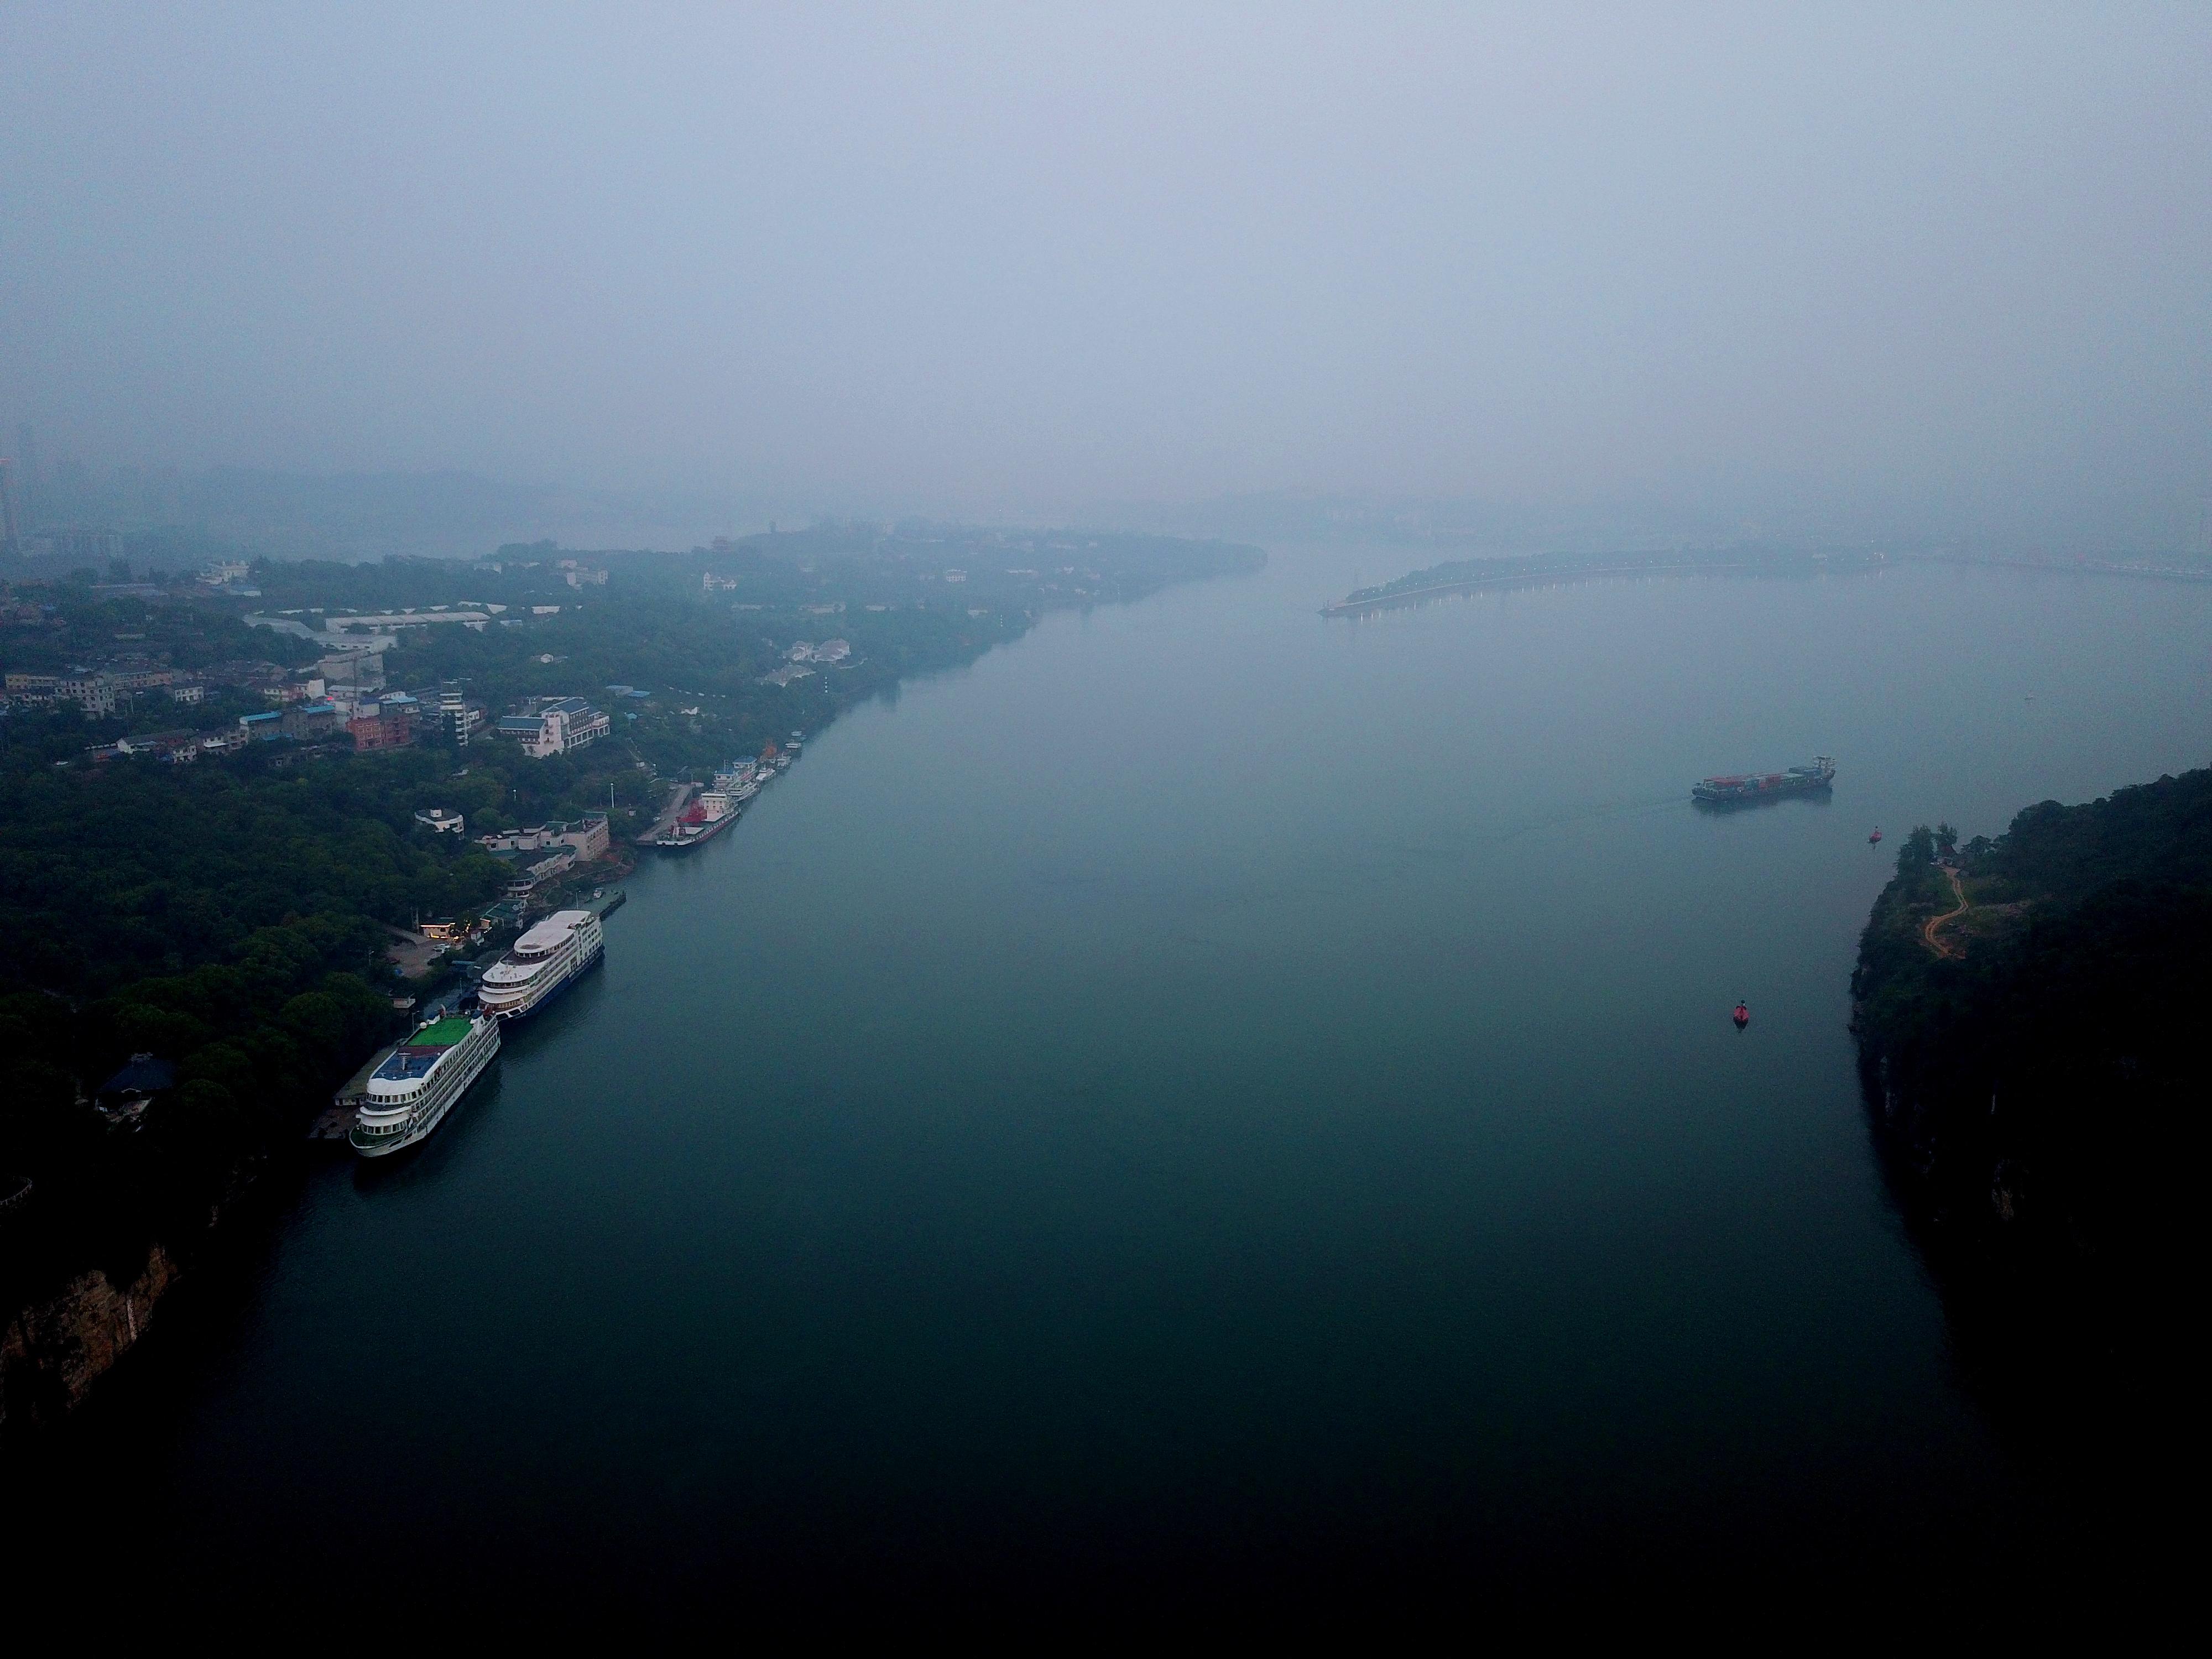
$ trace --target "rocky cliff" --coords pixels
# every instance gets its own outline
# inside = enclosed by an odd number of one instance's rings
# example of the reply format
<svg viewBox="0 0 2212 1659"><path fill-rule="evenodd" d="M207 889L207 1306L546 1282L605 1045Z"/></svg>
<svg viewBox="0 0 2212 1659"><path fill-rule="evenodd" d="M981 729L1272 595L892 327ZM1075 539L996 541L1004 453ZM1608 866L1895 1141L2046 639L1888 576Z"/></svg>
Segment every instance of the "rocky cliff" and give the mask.
<svg viewBox="0 0 2212 1659"><path fill-rule="evenodd" d="M58 1419L76 1407L97 1381L147 1333L159 1304L181 1277L178 1262L163 1246L151 1246L140 1273L127 1284L118 1286L100 1269L79 1273L58 1291L22 1307L0 1332L0 1434Z"/></svg>

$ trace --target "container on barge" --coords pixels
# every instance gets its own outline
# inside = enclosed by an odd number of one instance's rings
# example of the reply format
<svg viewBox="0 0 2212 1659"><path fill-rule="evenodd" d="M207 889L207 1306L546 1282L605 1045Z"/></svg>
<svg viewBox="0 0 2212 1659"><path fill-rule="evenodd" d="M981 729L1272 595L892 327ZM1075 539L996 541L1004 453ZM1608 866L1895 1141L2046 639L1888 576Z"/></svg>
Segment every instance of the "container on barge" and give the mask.
<svg viewBox="0 0 2212 1659"><path fill-rule="evenodd" d="M1832 786L1837 768L1833 757L1816 757L1811 764L1792 766L1782 771L1752 775L1725 775L1705 778L1692 786L1692 799L1701 805L1717 806L1738 805L1826 790Z"/></svg>

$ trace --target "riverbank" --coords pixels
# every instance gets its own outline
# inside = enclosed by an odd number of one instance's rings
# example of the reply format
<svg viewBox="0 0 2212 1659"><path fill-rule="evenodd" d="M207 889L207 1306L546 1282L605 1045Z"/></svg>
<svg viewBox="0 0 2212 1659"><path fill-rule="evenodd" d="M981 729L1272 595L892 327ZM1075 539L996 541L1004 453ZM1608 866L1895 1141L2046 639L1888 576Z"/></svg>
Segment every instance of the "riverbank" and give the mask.
<svg viewBox="0 0 2212 1659"><path fill-rule="evenodd" d="M2126 562L1920 551L1855 552L1605 556L1538 555L1456 561L1411 573L1387 585L1359 589L1321 608L1326 617L1360 616L1456 595L1571 580L1695 574L1825 574L1916 563L1942 564L2057 574L2109 576L2198 584L2212 583L2212 568L2168 562Z"/></svg>
<svg viewBox="0 0 2212 1659"><path fill-rule="evenodd" d="M271 738L167 761L106 741L142 731L146 711L88 723L72 708L12 708L0 769L0 851L40 878L14 884L0 921L0 1019L15 1036L0 1062L0 1175L9 1243L37 1237L39 1271L0 1272L0 1316L36 1306L141 1239L192 1235L210 1182L245 1156L291 1155L313 1129L343 1131L330 1091L447 979L417 918L483 914L520 923L514 873L451 824L498 831L605 811L630 869L645 780L752 751L1019 639L1052 612L1139 599L1172 584L1262 568L1258 549L1115 532L1088 532L1063 549L1033 532L887 533L871 525L744 538L682 555L608 553L586 592L529 547L475 562L364 567L260 560L258 617L411 618L376 638L386 649L310 662L332 639L304 625L249 629L238 597L154 586L129 600L89 590L58 592L52 627L9 646L7 667L38 667L122 637L190 654L204 646L210 608L279 663L228 664L247 684L312 683L309 668L419 688L402 726L367 750ZM501 714L574 693L611 706L556 751L501 733ZM460 582L486 605L465 626L438 627L441 586ZM164 1081L101 1112L102 1082L143 1064ZM804 659L823 669L804 683L766 684L764 671ZM653 828L665 836L696 793L679 787ZM574 893L592 872L533 894L538 902ZM580 680L557 664L592 662Z"/></svg>
<svg viewBox="0 0 2212 1659"><path fill-rule="evenodd" d="M635 845L641 848L652 846L659 839L672 832L680 815L699 792L701 786L689 781L672 783L662 810L647 828L635 838Z"/></svg>

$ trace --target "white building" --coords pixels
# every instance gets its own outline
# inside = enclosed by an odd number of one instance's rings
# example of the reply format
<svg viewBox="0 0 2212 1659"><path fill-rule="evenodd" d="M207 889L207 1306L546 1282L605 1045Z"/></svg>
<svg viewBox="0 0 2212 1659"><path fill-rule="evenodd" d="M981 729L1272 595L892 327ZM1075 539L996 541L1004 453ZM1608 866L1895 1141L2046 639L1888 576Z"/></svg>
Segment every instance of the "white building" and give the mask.
<svg viewBox="0 0 2212 1659"><path fill-rule="evenodd" d="M525 714L502 717L496 725L497 734L519 740L526 753L537 759L578 750L607 735L611 729L609 716L577 697L553 700Z"/></svg>
<svg viewBox="0 0 2212 1659"><path fill-rule="evenodd" d="M115 713L117 690L112 680L104 673L63 678L57 684L54 695L57 701L74 702L89 716L106 716Z"/></svg>
<svg viewBox="0 0 2212 1659"><path fill-rule="evenodd" d="M550 822L542 825L483 835L478 838L481 845L492 853L526 853L551 849L566 849L583 861L603 856L611 846L608 818L603 814L594 814L573 822Z"/></svg>
<svg viewBox="0 0 2212 1659"><path fill-rule="evenodd" d="M511 898L525 898L538 884L570 868L575 861L574 854L565 849L533 860L526 854L516 860L516 869L505 890L505 896Z"/></svg>

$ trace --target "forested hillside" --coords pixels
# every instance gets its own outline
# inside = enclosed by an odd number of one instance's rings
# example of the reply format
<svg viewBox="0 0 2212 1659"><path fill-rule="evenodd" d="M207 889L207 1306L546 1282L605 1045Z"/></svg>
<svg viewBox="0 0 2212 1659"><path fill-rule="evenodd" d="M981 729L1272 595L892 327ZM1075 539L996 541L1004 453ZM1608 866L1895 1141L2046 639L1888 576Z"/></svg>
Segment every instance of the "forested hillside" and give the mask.
<svg viewBox="0 0 2212 1659"><path fill-rule="evenodd" d="M2126 1293L2155 1285L2177 1267L2189 1220L2194 1119L2205 1096L2204 1012L2212 995L2212 770L2196 770L2072 807L2049 801L2023 810L2002 837L1970 842L1955 858L1967 908L1934 949L1923 934L1927 921L1957 906L1936 835L1923 828L1911 836L1864 932L1853 984L1860 1053L1880 1134L1916 1206L1940 1224L1954 1245Z"/></svg>
<svg viewBox="0 0 2212 1659"><path fill-rule="evenodd" d="M495 859L412 825L411 810L453 769L450 755L343 757L278 769L260 745L232 759L179 767L146 757L82 771L28 763L39 746L27 745L0 769L0 1176L34 1182L26 1214L11 1218L0 1307L89 1260L115 1260L163 1236L180 1249L246 1168L298 1133L301 1117L397 1024L384 924L481 904L497 896L506 872ZM83 1103L102 1079L138 1052L159 1056L176 1079L141 1123L112 1127Z"/></svg>

